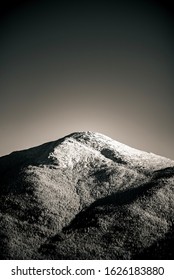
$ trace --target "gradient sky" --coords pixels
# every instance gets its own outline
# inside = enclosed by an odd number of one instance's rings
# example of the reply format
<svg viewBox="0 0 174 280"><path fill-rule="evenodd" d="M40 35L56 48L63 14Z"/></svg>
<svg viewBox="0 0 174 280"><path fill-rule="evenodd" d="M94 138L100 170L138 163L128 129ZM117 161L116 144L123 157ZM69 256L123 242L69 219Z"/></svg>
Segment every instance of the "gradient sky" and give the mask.
<svg viewBox="0 0 174 280"><path fill-rule="evenodd" d="M88 130L100 132L112 138L135 148L159 154L174 159L174 132L173 125L174 117L173 108L174 104L173 85L173 14L169 1L122 1L122 4L117 1L83 1L79 3L72 0L70 5L67 1L17 1L5 1L4 8L1 13L0 28L1 33L0 56L1 78L0 85L0 156L7 154L15 150L20 150L60 138L75 131L83 131Z"/></svg>

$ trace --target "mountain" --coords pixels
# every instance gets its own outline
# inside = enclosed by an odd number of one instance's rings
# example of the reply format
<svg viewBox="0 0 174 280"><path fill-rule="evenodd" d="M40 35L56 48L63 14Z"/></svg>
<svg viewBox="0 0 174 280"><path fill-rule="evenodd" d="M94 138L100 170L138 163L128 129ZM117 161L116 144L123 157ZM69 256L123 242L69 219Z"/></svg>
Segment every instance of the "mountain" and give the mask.
<svg viewBox="0 0 174 280"><path fill-rule="evenodd" d="M90 132L76 132L56 141L51 142L29 149L12 153L0 158L0 259L7 259L174 259L173 247L174 219L174 161L154 154L136 150L98 133Z"/></svg>

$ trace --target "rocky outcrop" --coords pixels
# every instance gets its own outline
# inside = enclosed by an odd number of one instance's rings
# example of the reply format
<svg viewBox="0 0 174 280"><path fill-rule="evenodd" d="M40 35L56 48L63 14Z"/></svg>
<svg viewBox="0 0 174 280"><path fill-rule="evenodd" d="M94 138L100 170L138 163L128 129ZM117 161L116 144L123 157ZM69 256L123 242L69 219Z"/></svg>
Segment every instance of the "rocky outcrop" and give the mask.
<svg viewBox="0 0 174 280"><path fill-rule="evenodd" d="M159 156L134 149L113 140L99 133L87 132L78 132L67 136L61 139L26 150L13 153L0 158L0 259L144 259L173 259L174 255L172 250L173 240L174 200L174 161Z"/></svg>

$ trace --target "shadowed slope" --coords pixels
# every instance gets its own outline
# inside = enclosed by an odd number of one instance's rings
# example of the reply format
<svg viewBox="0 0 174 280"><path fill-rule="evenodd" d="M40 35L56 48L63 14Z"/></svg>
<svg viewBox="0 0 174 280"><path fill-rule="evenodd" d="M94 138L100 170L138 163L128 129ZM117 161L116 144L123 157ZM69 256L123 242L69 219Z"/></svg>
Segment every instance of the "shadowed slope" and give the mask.
<svg viewBox="0 0 174 280"><path fill-rule="evenodd" d="M173 253L173 233L174 198L172 197L174 184L174 170L171 170L170 177L172 184L168 187L168 181L160 180L165 171L160 169L157 175L161 174L160 179L150 179L148 183L139 186L134 188L114 193L106 197L97 200L84 210L77 214L74 220L68 226L63 229L63 235L57 234L40 247L41 252L55 258L70 259L85 259L87 255L89 259L97 258L98 259L146 259L172 259ZM170 211L165 204L170 199ZM162 194L163 200L158 201ZM80 250L82 245L83 250Z"/></svg>

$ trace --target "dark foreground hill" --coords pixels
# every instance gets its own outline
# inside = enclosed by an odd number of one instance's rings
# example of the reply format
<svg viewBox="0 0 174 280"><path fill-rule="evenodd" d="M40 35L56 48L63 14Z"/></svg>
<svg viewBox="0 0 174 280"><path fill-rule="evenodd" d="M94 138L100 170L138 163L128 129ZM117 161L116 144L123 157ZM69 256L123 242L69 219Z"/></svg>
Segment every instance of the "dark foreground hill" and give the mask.
<svg viewBox="0 0 174 280"><path fill-rule="evenodd" d="M67 136L61 139L26 150L14 153L0 158L0 259L7 259L174 259L173 247L174 239L174 161L152 154L133 149L98 133L86 132L79 132Z"/></svg>

